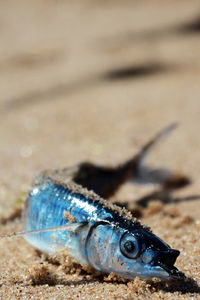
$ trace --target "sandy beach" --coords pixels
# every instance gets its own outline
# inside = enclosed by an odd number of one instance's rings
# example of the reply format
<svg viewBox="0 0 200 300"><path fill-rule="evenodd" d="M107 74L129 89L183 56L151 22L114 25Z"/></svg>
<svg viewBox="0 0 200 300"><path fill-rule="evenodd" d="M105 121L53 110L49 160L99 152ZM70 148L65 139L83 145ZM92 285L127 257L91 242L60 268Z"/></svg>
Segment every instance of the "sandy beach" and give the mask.
<svg viewBox="0 0 200 300"><path fill-rule="evenodd" d="M181 174L190 178L190 184L182 188L173 190L163 197L162 186L155 184L142 185L127 183L112 197L111 201L127 204L133 211L137 211L142 222L149 225L154 233L180 252L176 265L189 278L184 282L162 282L156 279L146 282L139 279L128 281L104 274L98 274L81 269L79 265L53 258L49 258L38 252L21 237L0 239L0 299L191 299L200 299L200 136L200 1L167 1L163 2L156 0L133 1L127 0L105 1L95 0L62 1L45 0L0 1L0 121L0 236L23 229L21 217L25 198L35 175L45 169L52 169L75 165L84 161L88 161L101 165L116 165L133 156L153 135L166 126L174 122L179 124L176 130L158 144L146 159L146 164L152 167L172 170L176 174Z"/></svg>

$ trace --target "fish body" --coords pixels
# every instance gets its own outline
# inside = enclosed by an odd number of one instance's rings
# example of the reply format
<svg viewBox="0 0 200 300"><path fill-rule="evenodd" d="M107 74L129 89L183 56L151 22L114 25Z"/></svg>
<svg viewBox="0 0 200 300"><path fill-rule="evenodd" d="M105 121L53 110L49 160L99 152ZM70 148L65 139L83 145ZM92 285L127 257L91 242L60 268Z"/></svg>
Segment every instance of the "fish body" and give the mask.
<svg viewBox="0 0 200 300"><path fill-rule="evenodd" d="M28 196L26 200L24 213L25 225L25 230L31 234L25 235L26 240L32 245L38 249L46 253L54 253L64 249L81 264L87 264L91 266L95 269L107 273L113 272L126 278L132 279L138 276L144 279L149 279L156 277L166 280L171 279L180 279L185 276L173 265L180 251L173 249L151 232L149 228L143 225L136 219L132 217L131 213L105 200L92 191L90 191L74 181L81 168L79 166L75 171L70 169L57 170L48 172L44 172L36 178ZM44 231L44 229L53 228L63 226L66 230L58 230ZM30 233L35 230L37 233Z"/></svg>
<svg viewBox="0 0 200 300"><path fill-rule="evenodd" d="M128 212L107 200L125 182L129 180L143 180L151 182L144 172L143 161L149 151L159 139L175 128L174 123L160 132L156 136L143 146L137 155L116 167L107 167L97 166L91 163L83 163L75 167L43 172L36 177L25 202L24 217L25 231L14 235L23 235L28 242L38 249L48 254L65 250L81 264L87 264L98 270L107 273L113 272L121 276L132 279L138 276L144 279L149 279L156 277L166 280L186 278L174 265L180 251L173 249L158 237L152 233L148 227L143 225ZM170 186L177 187L185 185L189 182L187 177L178 177L169 172L165 173L163 177L159 169L154 177L162 177L161 183L166 187Z"/></svg>
<svg viewBox="0 0 200 300"><path fill-rule="evenodd" d="M55 181L49 176L40 176L39 182L37 179L30 192L26 200L24 215L25 217L25 230L30 231L37 230L65 225L73 220L73 223L78 224L76 229L80 226L79 230L73 235L71 231L63 231L42 232L38 234L30 234L26 236L27 241L40 250L49 253L53 253L63 248L67 248L72 255L81 263L88 263L85 254L80 245L83 241L85 233L87 235L90 228L97 222L111 218L112 218L112 212L105 208L101 202L95 201L95 197L99 197L91 192L74 183L63 184L62 182ZM79 231L79 239L81 237L80 241L77 237L77 233Z"/></svg>

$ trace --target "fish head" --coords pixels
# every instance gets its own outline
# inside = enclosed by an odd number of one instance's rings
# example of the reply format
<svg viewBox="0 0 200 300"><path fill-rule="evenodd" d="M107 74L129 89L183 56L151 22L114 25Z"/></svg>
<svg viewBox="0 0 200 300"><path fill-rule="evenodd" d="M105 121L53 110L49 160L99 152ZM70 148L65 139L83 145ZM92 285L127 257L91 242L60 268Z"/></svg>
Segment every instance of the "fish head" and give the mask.
<svg viewBox="0 0 200 300"><path fill-rule="evenodd" d="M150 231L140 226L134 225L127 228L110 224L98 223L100 224L94 226L87 241L87 255L89 263L96 269L108 273L113 272L121 276L129 279L133 279L136 277L147 280L156 277L162 280L179 280L185 278L184 274L177 269L174 265L175 262L180 253L179 251L171 248L171 247Z"/></svg>

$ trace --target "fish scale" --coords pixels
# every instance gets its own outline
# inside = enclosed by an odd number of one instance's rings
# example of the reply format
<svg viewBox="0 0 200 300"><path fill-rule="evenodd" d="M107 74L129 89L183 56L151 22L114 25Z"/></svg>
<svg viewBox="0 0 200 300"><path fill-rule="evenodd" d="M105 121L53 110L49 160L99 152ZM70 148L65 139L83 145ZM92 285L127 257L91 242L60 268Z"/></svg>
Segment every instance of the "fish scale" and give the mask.
<svg viewBox="0 0 200 300"><path fill-rule="evenodd" d="M44 178L40 183L33 186L26 200L26 208L24 214L25 229L28 231L40 230L38 229L66 225L69 221L65 215L65 211L75 218L78 223L89 222L91 226L96 221L105 219L106 216L111 218L111 214L104 209L96 200L96 202L82 195L77 193L62 185L55 184L49 179ZM66 247L70 232L68 231L63 232L53 231L51 232L42 232L38 234L30 234L25 237L28 242L40 250L49 253L54 252L61 247ZM56 236L58 238L52 238L52 236Z"/></svg>

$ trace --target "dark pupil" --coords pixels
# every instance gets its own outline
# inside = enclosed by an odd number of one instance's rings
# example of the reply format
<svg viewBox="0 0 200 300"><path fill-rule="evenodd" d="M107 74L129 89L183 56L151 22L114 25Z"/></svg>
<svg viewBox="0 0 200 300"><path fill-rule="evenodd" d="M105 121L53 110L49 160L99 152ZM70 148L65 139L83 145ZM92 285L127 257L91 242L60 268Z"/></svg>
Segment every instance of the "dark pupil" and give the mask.
<svg viewBox="0 0 200 300"><path fill-rule="evenodd" d="M134 251L135 247L133 242L129 240L130 241L126 241L124 245L125 250L129 253Z"/></svg>

